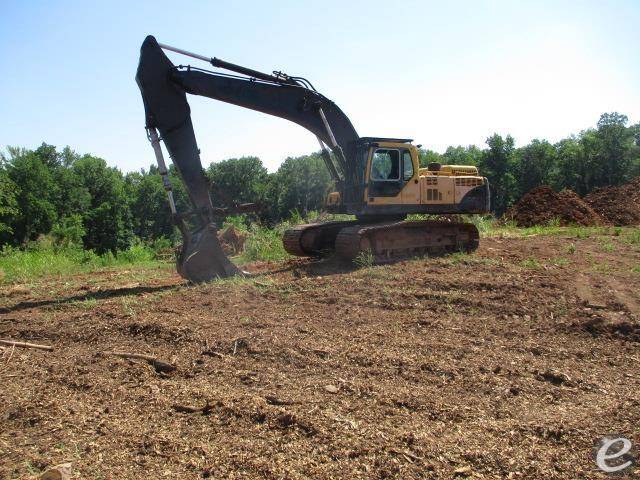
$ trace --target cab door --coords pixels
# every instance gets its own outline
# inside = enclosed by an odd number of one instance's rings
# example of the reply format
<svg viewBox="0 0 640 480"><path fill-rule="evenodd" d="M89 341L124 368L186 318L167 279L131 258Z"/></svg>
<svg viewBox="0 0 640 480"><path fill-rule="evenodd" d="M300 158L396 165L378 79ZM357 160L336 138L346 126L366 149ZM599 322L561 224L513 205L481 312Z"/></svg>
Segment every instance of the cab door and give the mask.
<svg viewBox="0 0 640 480"><path fill-rule="evenodd" d="M419 172L418 168L417 153L414 158L410 149L403 149L401 152L402 157L403 179L404 185L401 194L402 203L406 205L415 205L420 204L420 195Z"/></svg>
<svg viewBox="0 0 640 480"><path fill-rule="evenodd" d="M400 203L400 195L403 185L402 177L401 173L402 171L401 150L397 148L376 147L373 151L371 156L368 187L368 196L370 202L377 198L382 197L377 203Z"/></svg>
<svg viewBox="0 0 640 480"><path fill-rule="evenodd" d="M413 159L412 150L403 146L389 146L379 145L372 149L369 165L367 203L377 205L420 204L420 186L418 180L417 157Z"/></svg>

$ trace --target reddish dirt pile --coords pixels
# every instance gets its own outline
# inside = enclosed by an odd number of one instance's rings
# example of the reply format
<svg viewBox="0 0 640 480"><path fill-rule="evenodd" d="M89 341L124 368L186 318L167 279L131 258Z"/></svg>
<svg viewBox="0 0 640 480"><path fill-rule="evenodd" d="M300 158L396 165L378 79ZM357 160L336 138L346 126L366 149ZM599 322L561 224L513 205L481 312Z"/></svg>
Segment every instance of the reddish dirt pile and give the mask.
<svg viewBox="0 0 640 480"><path fill-rule="evenodd" d="M239 230L232 225L231 225L218 233L218 238L226 255L236 255L243 252L247 234Z"/></svg>
<svg viewBox="0 0 640 480"><path fill-rule="evenodd" d="M615 186L605 187L597 189L585 196L584 200L607 221L615 225L623 226L636 225L640 225L640 177L636 177L628 183L621 186Z"/></svg>
<svg viewBox="0 0 640 480"><path fill-rule="evenodd" d="M574 192L570 190L564 190L558 193L548 186L540 186L529 191L505 214L505 218L516 222L518 227L527 227L548 224L558 218L561 225L576 224L586 226L598 225L604 223L599 214L595 211Z"/></svg>

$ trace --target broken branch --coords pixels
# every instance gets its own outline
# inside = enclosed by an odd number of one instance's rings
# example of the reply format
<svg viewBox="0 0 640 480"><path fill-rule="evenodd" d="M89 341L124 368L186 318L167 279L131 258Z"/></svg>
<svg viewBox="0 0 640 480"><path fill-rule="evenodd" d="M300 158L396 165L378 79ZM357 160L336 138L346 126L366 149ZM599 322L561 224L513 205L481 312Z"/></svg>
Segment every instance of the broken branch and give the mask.
<svg viewBox="0 0 640 480"><path fill-rule="evenodd" d="M0 339L0 344L18 347L29 348L44 350L49 351L53 351L54 349L52 346L36 344L24 342L9 340L4 340Z"/></svg>
<svg viewBox="0 0 640 480"><path fill-rule="evenodd" d="M171 407L176 411L182 413L196 413L200 412L204 415L209 414L214 407L207 402L204 407L198 407L187 405L175 404Z"/></svg>
<svg viewBox="0 0 640 480"><path fill-rule="evenodd" d="M154 367L157 372L162 373L169 373L175 371L177 367L175 365L165 362L154 357L150 355L133 353L113 351L108 351L103 353L116 356L123 358L130 359L137 359L144 360Z"/></svg>

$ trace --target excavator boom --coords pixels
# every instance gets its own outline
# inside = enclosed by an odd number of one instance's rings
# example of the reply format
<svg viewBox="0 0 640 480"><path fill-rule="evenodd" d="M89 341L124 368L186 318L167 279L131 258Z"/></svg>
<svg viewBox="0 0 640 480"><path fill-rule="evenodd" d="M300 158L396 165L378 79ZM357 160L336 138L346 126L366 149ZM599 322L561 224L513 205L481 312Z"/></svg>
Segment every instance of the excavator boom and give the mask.
<svg viewBox="0 0 640 480"><path fill-rule="evenodd" d="M148 36L142 44L136 78L144 102L146 127L168 192L175 223L183 234L183 248L178 260L178 271L187 279L198 282L240 273L224 254L216 236L215 209L210 196L210 185L203 171L187 100L186 93L208 97L283 118L303 126L317 137L323 150L323 156L335 182L351 182L355 173L353 163L358 136L347 116L331 101L314 90L311 84L303 79L284 75L270 75L217 59L194 54L158 43L153 36ZM186 222L187 215L177 213L173 202L159 143L161 139L185 186L193 208L188 214L190 222ZM163 52L163 48L208 61L215 67L223 68L243 76L212 72L191 67L175 66ZM335 163L326 149L325 144L334 152Z"/></svg>

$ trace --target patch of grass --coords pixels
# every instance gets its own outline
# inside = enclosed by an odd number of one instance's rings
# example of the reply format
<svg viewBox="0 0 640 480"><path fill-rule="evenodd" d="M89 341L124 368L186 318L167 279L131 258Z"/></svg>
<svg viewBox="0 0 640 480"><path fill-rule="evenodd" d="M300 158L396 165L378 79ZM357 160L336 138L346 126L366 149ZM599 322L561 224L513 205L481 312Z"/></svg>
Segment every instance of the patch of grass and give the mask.
<svg viewBox="0 0 640 480"><path fill-rule="evenodd" d="M360 252L353 261L355 265L356 265L360 268L369 268L373 266L375 259L373 254L371 250L367 249Z"/></svg>
<svg viewBox="0 0 640 480"><path fill-rule="evenodd" d="M250 223L247 215L243 214L237 215L231 215L226 217L223 223L222 229L226 228L233 225L237 229L241 231L247 231L249 223Z"/></svg>
<svg viewBox="0 0 640 480"><path fill-rule="evenodd" d="M495 217L492 215L466 214L460 216L462 222L474 224L480 233L487 232L491 230L496 221ZM437 219L442 216L437 215L421 214L409 214L406 219L408 221L420 221Z"/></svg>
<svg viewBox="0 0 640 480"><path fill-rule="evenodd" d="M599 273L605 274L609 274L612 270L611 266L607 263L602 263L594 262L592 265L593 270Z"/></svg>
<svg viewBox="0 0 640 480"><path fill-rule="evenodd" d="M273 282L267 278L257 278L250 276L242 276L238 275L225 278L216 278L208 282L189 286L201 292L209 292L210 286L214 285L237 286L249 286L257 284L271 285Z"/></svg>
<svg viewBox="0 0 640 480"><path fill-rule="evenodd" d="M533 258L529 258L520 262L520 264L523 268L534 269L538 269L542 267L542 266L539 262L539 261Z"/></svg>
<svg viewBox="0 0 640 480"><path fill-rule="evenodd" d="M332 214L325 212L313 211L308 212L306 218L299 215L296 221L296 224L308 223L312 223L334 221L344 221L355 220L355 215L339 214Z"/></svg>
<svg viewBox="0 0 640 480"><path fill-rule="evenodd" d="M579 239L589 238L592 234L605 233L597 227L572 226L567 228L567 232L569 235Z"/></svg>
<svg viewBox="0 0 640 480"><path fill-rule="evenodd" d="M79 309L86 310L91 310L95 308L98 304L98 300L95 298L86 298L88 299L75 301L71 303L73 306Z"/></svg>
<svg viewBox="0 0 640 480"><path fill-rule="evenodd" d="M524 237L543 234L553 234L550 232L556 233L557 228L553 227L543 226L526 227L526 228L517 227L514 222L508 222L503 224L494 223L488 230L484 232L484 236L489 237L519 238Z"/></svg>
<svg viewBox="0 0 640 480"><path fill-rule="evenodd" d="M494 222L495 222L495 218L493 216L479 215L468 215L464 216L466 222L473 223L481 234L487 232L491 229Z"/></svg>
<svg viewBox="0 0 640 480"><path fill-rule="evenodd" d="M622 238L624 242L628 243L632 245L640 246L640 227L629 229L626 233Z"/></svg>
<svg viewBox="0 0 640 480"><path fill-rule="evenodd" d="M27 459L24 463L26 469L29 474L33 476L33 475L37 475L42 472L41 471L40 469L36 467L28 460Z"/></svg>
<svg viewBox="0 0 640 480"><path fill-rule="evenodd" d="M457 252L450 254L447 258L450 264L452 265L456 265L463 262L468 259L468 254L464 252Z"/></svg>
<svg viewBox="0 0 640 480"><path fill-rule="evenodd" d="M558 217L554 217L547 222L547 226L550 227L556 227L554 228L560 227L561 223L561 219Z"/></svg>
<svg viewBox="0 0 640 480"><path fill-rule="evenodd" d="M567 253L571 254L571 255L575 254L576 250L576 247L574 243L570 243L566 248Z"/></svg>
<svg viewBox="0 0 640 480"><path fill-rule="evenodd" d="M558 257L560 258L553 259L551 262L553 265L558 266L565 266L569 264L569 260L563 257Z"/></svg>
<svg viewBox="0 0 640 480"><path fill-rule="evenodd" d="M613 243L609 240L606 240L602 242L602 247L605 252L612 253L615 251L615 247Z"/></svg>
<svg viewBox="0 0 640 480"><path fill-rule="evenodd" d="M640 275L640 264L638 265L636 265L630 270L634 273L639 273Z"/></svg>
<svg viewBox="0 0 640 480"><path fill-rule="evenodd" d="M256 224L252 224L249 228L248 233L243 252L241 256L241 260L246 261L255 261L260 260L264 261L275 260L283 260L291 257L286 251L282 242L282 236L285 230L291 226L287 223L283 223L272 229Z"/></svg>
<svg viewBox="0 0 640 480"><path fill-rule="evenodd" d="M559 226L553 220L547 225L539 225L521 228L510 222L504 223L494 222L489 229L484 232L484 236L489 237L514 237L519 238L537 235L563 235L579 239L583 239L598 235L617 235L621 234L619 228L595 226L593 227L588 227L576 225L570 226Z"/></svg>
<svg viewBox="0 0 640 480"><path fill-rule="evenodd" d="M87 251L77 247L69 247L65 249L57 249L47 246L34 245L30 245L25 249L18 249L5 246L0 253L0 283L24 283L39 277L50 276L61 276L94 271L109 267L127 265L159 265L160 261L154 260L155 252L149 247L142 245L134 245L128 250L120 252L115 255L110 252L102 255L98 255L92 251Z"/></svg>
<svg viewBox="0 0 640 480"><path fill-rule="evenodd" d="M366 281L375 283L384 287L388 286L390 281L391 282L400 280L397 275L393 274L389 265L373 265L372 267L364 268L359 272L362 272L361 277L366 277Z"/></svg>
<svg viewBox="0 0 640 480"><path fill-rule="evenodd" d="M124 296L121 300L121 302L122 308L125 316L134 318L136 317L136 313L132 305L133 304L135 304L139 302L138 298L134 301L133 301L125 297Z"/></svg>

